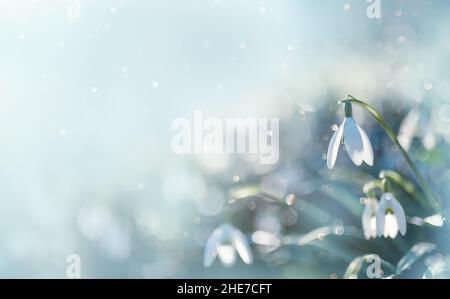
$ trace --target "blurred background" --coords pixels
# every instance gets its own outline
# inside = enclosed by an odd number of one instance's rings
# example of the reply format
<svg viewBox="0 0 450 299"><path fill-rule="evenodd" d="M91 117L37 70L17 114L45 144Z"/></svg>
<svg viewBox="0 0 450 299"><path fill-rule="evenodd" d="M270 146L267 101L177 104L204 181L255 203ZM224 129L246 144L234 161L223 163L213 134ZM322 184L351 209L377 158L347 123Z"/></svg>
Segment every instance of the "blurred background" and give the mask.
<svg viewBox="0 0 450 299"><path fill-rule="evenodd" d="M412 110L416 116L409 134L409 152L442 201L446 217L450 192L449 150L450 136L450 1L381 0L381 18L368 18L366 1L354 0L315 1L311 0L145 0L97 1L1 0L0 5L0 237L0 277L66 278L67 255L80 255L82 278L341 278L354 257L375 253L394 265L416 242L430 242L437 246L429 260L410 270L410 277L421 277L431 260L447 267L450 241L447 224L440 228L409 225L406 237L365 241L361 227L363 185L384 169L396 170L412 181L416 180L387 136L367 113L354 106L354 117L370 137L375 153L375 167L355 167L342 149L333 171L326 168L326 153L333 126L342 122L343 114L337 102L348 93L377 107L396 132ZM276 117L280 119L280 158L278 164L264 165L247 155L176 155L171 151L172 121L178 117L192 119L194 109L201 109L206 117ZM211 268L203 268L203 250L208 235L224 221L223 209L230 209L232 223L247 236L256 261L248 266L240 260L231 268L223 267L217 260ZM410 218L431 216L400 190L396 195Z"/></svg>

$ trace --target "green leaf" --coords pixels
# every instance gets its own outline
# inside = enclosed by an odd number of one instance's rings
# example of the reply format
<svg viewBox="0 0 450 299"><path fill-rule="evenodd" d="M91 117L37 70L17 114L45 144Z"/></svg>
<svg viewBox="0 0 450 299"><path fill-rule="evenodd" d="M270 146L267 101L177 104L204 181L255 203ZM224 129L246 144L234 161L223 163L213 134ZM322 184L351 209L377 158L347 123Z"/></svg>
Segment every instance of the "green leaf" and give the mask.
<svg viewBox="0 0 450 299"><path fill-rule="evenodd" d="M422 278L425 279L449 279L450 277L450 268L448 264L448 261L440 254L435 254L435 255L428 257L425 261L426 266L427 264L427 269Z"/></svg>
<svg viewBox="0 0 450 299"><path fill-rule="evenodd" d="M397 274L399 274L408 269L423 256L435 250L437 246L435 244L424 242L420 242L422 243L415 244L401 259L398 263L397 266Z"/></svg>
<svg viewBox="0 0 450 299"><path fill-rule="evenodd" d="M391 181L400 186L408 193L413 193L416 191L413 183L409 181L402 176L398 172L390 170L382 170L380 173L380 178L389 178Z"/></svg>
<svg viewBox="0 0 450 299"><path fill-rule="evenodd" d="M257 196L260 194L260 190L258 186L253 184L250 184L246 185L238 186L229 190L228 195L230 199L231 202L234 202L243 199L255 196Z"/></svg>

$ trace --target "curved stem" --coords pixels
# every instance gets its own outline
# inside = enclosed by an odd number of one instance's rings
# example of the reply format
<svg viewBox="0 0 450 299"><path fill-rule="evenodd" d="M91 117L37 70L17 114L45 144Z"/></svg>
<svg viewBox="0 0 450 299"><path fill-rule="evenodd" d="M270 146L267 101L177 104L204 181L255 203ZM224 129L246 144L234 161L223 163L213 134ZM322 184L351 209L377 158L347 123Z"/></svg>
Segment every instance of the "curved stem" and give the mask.
<svg viewBox="0 0 450 299"><path fill-rule="evenodd" d="M397 146L416 177L417 181L424 193L429 202L430 206L434 209L440 211L441 207L439 202L434 195L426 181L420 173L407 152L401 145L397 138L397 137L393 130L376 109L372 106L362 101L357 99L350 95L347 95L345 100L342 100L342 102L348 101L356 104L368 111L384 130L393 143Z"/></svg>
<svg viewBox="0 0 450 299"><path fill-rule="evenodd" d="M406 179L400 174L394 171L390 170L382 170L380 173L380 178L387 178L392 182L399 186L410 196L414 199L424 208L429 210L430 206L426 200L427 199L417 192L415 187L414 184Z"/></svg>

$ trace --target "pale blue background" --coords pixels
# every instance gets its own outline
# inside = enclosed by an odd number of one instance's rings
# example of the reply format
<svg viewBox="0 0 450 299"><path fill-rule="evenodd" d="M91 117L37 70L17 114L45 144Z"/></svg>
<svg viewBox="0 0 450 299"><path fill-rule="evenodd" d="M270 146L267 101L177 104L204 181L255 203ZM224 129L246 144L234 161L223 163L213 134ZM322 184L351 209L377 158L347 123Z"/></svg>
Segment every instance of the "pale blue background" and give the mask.
<svg viewBox="0 0 450 299"><path fill-rule="evenodd" d="M188 158L174 156L170 149L171 123L175 116L191 118L193 109L200 109L212 117L258 116L287 118L297 111L314 113L349 92L376 105L382 97L399 107L431 98L438 98L441 105L449 102L450 1L382 1L382 19L367 18L365 1L191 0L81 1L81 17L70 21L66 12L70 1L22 0L1 0L0 8L0 277L65 277L67 255L74 252L81 256L83 277L209 277L213 276L272 277L303 276L259 262L249 268L240 264L230 270L217 266L205 271L201 266L204 237L221 220L198 200L209 186L210 173L224 173L228 160L207 160L199 168ZM289 128L286 138L294 142L298 158L306 155L305 145L315 141L324 153L328 142L317 135L311 120ZM305 270L305 276L327 276L331 273L311 274ZM328 120L322 124L328 127L339 120ZM229 179L235 174L230 170L223 176ZM424 88L427 82L432 84L431 91ZM358 119L364 124L365 116L361 114ZM325 166L319 155L318 165Z"/></svg>

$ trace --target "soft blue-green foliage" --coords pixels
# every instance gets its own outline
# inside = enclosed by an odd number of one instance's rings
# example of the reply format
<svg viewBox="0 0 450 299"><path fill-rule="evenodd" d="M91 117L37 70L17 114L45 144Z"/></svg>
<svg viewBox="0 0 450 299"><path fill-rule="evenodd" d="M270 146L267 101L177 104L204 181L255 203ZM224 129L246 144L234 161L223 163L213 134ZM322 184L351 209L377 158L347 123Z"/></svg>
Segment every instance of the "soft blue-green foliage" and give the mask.
<svg viewBox="0 0 450 299"><path fill-rule="evenodd" d="M441 228L426 220L437 212L419 202L426 200L414 174L386 134L367 112L355 105L353 116L370 138L374 153L374 166L354 166L342 148L332 171L326 167L326 152L335 125L341 124L344 114L337 101L349 93L377 108L397 134L410 110L418 112L408 153L442 204L441 214L448 218L450 147L450 1L381 0L381 19L367 18L367 1L353 0L245 0L80 0L80 15L67 14L77 1L2 0L0 8L0 277L66 277L67 255L76 253L81 259L81 277L188 278L239 277L266 278L303 278L366 277L367 257L380 256L384 277L443 278L450 272L449 229L446 221ZM201 109L206 117L278 117L280 121L280 161L273 165L263 165L245 155L175 155L171 149L171 123L177 116L192 119L195 109ZM365 240L362 230L363 185L378 178L381 170L396 171L408 182L406 189L393 183L393 192L405 211L408 223L406 236ZM230 221L247 236L255 261L248 266L238 258L234 267L224 268L217 259L209 269L203 266L204 247L209 234L225 221Z"/></svg>

